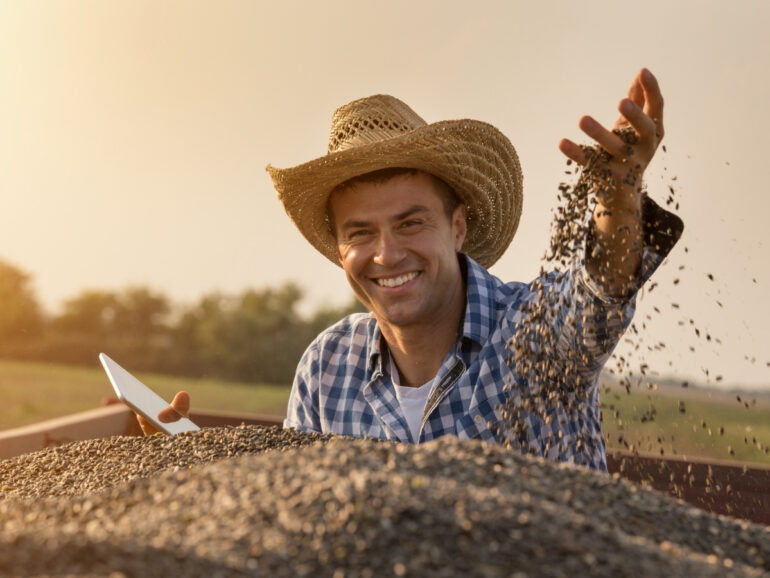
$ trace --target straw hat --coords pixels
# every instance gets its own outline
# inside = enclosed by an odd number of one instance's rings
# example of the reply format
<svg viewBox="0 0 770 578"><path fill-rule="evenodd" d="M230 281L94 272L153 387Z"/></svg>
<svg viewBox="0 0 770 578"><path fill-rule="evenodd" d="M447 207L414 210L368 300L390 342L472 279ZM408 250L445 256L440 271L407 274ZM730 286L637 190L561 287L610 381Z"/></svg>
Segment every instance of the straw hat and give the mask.
<svg viewBox="0 0 770 578"><path fill-rule="evenodd" d="M452 187L466 207L468 229L462 250L486 268L495 263L508 247L518 226L522 205L522 175L517 155L509 139L490 124L473 120L453 120L428 124L403 102L389 95L375 95L343 105L333 115L327 155L285 170L266 166L284 208L299 230L314 247L338 266L337 245L327 219L327 200L333 189L351 178L389 167L413 168L435 175Z"/></svg>

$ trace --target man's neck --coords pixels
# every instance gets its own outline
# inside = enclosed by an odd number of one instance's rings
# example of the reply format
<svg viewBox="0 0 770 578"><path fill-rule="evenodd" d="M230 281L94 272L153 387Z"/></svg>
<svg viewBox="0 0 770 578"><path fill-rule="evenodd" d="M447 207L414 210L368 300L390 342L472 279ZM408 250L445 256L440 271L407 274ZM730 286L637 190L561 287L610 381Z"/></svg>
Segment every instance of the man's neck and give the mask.
<svg viewBox="0 0 770 578"><path fill-rule="evenodd" d="M465 292L463 283L463 290L453 303L447 305L446 314L438 317L434 323L402 327L380 323L380 329L399 370L401 386L418 387L433 379L437 373L446 355L456 342L465 310Z"/></svg>

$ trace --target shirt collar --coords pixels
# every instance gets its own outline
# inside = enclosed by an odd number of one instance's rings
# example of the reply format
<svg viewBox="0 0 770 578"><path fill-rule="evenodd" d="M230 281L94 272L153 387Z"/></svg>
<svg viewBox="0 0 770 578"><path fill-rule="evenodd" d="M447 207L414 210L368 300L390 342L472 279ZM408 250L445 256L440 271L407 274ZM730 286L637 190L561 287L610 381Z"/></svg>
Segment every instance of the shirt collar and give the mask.
<svg viewBox="0 0 770 578"><path fill-rule="evenodd" d="M495 307L494 299L495 291L493 279L489 272L467 255L461 253L458 257L466 284L466 304L463 325L462 337L470 339L482 345L487 341ZM379 326L376 321L369 328L367 363L368 374L372 379L384 373L382 349L383 338Z"/></svg>
<svg viewBox="0 0 770 578"><path fill-rule="evenodd" d="M373 323L369 327L369 333L367 341L368 347L367 360L368 358L367 369L369 379L373 379L380 375L384 374L382 347L382 343L384 339L378 324L375 319Z"/></svg>
<svg viewBox="0 0 770 578"><path fill-rule="evenodd" d="M466 271L466 307L463 325L463 337L474 341L481 345L486 343L490 334L495 310L495 286L494 277L484 268L467 255L461 255L464 259Z"/></svg>

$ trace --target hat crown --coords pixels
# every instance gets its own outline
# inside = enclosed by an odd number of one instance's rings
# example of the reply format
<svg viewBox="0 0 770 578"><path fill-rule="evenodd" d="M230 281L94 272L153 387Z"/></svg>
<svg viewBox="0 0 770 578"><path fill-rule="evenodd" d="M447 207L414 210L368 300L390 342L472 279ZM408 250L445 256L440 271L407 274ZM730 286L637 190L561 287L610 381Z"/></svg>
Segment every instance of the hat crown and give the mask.
<svg viewBox="0 0 770 578"><path fill-rule="evenodd" d="M333 114L328 148L328 152L332 153L393 138L411 131L420 126L425 126L426 122L407 105L398 99L388 95L374 95L348 103L338 108Z"/></svg>

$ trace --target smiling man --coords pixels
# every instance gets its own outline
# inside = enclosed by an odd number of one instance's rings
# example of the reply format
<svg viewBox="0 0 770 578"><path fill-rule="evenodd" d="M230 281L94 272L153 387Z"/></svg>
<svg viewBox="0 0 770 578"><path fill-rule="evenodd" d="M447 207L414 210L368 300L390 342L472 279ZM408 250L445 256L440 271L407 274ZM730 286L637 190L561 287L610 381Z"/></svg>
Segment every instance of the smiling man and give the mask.
<svg viewBox="0 0 770 578"><path fill-rule="evenodd" d="M431 381L456 338L465 304L465 290L458 258L467 231L464 205L458 203L450 190L438 179L422 172L395 169L377 172L346 183L332 192L328 203L337 242L340 262L357 297L371 312L394 360L402 386L420 386Z"/></svg>
<svg viewBox="0 0 770 578"><path fill-rule="evenodd" d="M281 201L299 230L319 252L343 269L353 290L370 313L350 315L320 334L307 349L297 368L284 428L420 443L448 434L466 439L511 440L513 446L546 457L607 469L597 387L598 375L633 315L635 294L666 256L682 232L681 220L656 206L640 189L642 175L663 137L663 100L655 77L642 69L619 105L621 116L614 128L625 128L630 140L584 116L579 126L604 153L606 186L593 212L584 249L566 272L532 283L504 283L486 270L504 253L516 231L522 207L522 174L513 145L495 126L469 119L428 124L401 100L382 94L351 102L334 112L328 154L288 170L267 166ZM529 322L525 312L546 295L559 296L549 303L552 339L533 344L563 376L537 375L512 361L509 345L522 336ZM529 411L532 393L572 388L580 384L581 402L571 406L551 404L547 412ZM590 160L586 149L564 139L559 147L566 156L583 166ZM514 427L502 428L501 408L513 402L522 405ZM183 394L171 404L184 414L190 401Z"/></svg>

